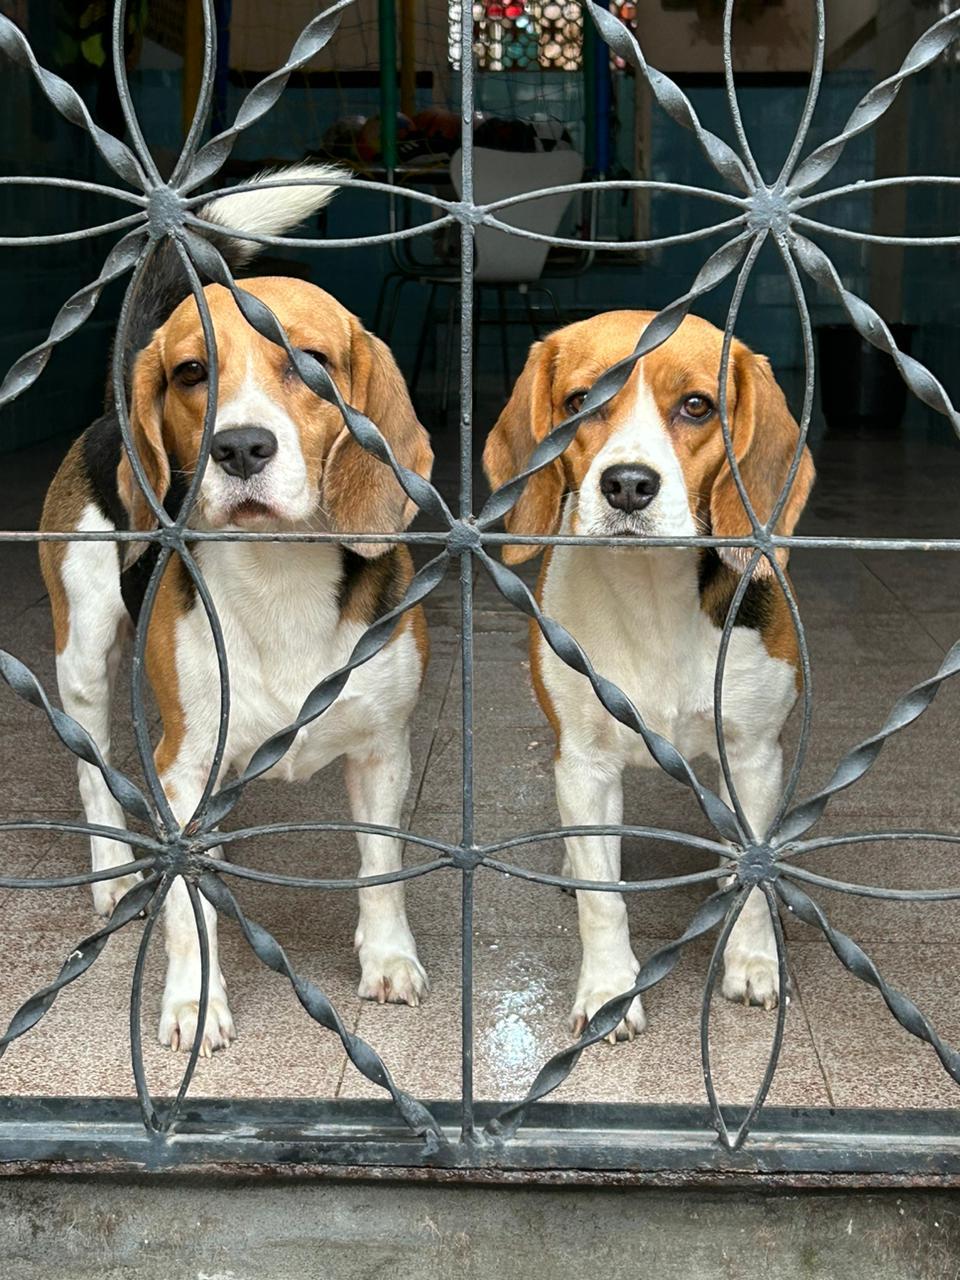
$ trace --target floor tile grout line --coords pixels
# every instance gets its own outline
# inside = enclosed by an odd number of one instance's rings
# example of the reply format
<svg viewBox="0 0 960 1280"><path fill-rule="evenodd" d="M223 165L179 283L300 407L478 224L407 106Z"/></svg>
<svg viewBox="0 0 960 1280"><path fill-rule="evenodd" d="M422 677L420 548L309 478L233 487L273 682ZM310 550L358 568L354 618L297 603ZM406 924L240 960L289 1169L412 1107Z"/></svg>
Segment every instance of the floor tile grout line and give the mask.
<svg viewBox="0 0 960 1280"><path fill-rule="evenodd" d="M434 756L434 751L440 727L445 723L444 718L456 671L456 653L450 656L450 663L443 694L439 701L428 746L424 756L424 761L411 804L409 822L411 830L418 813L430 764Z"/></svg>
<svg viewBox="0 0 960 1280"><path fill-rule="evenodd" d="M808 1032L812 1049L823 1080L824 1087L830 1107L835 1107L836 1104L827 1069L821 1054L813 1026L812 1019L802 995L802 987L795 967L791 965L790 970L791 983L797 997L797 1003Z"/></svg>
<svg viewBox="0 0 960 1280"><path fill-rule="evenodd" d="M940 649L944 655L949 651L950 646L946 646L929 628L922 620L922 615L915 613L911 613L911 617L916 621L918 625L933 641Z"/></svg>
<svg viewBox="0 0 960 1280"><path fill-rule="evenodd" d="M24 874L28 876L35 871L55 843L57 838L60 833L52 831ZM32 889L7 889L0 891L0 916L3 916L19 893L34 893L43 891ZM64 890L48 890L55 892L64 892Z"/></svg>
<svg viewBox="0 0 960 1280"><path fill-rule="evenodd" d="M338 1076L333 1092L333 1099L341 1097L350 1060L345 1050L341 1055L341 1061ZM355 1036L359 1035L359 1028L363 1010L363 1002L358 999L350 1033Z"/></svg>
<svg viewBox="0 0 960 1280"><path fill-rule="evenodd" d="M6 630L7 626L22 620L25 614L45 603L49 603L49 596L45 589L38 596L27 603L20 606L13 615L4 620L2 629Z"/></svg>
<svg viewBox="0 0 960 1280"><path fill-rule="evenodd" d="M887 590L922 632L930 638L944 655L948 651L948 647L944 646L943 642L930 632L928 628L922 621L920 616L868 563L859 556L857 558L869 574Z"/></svg>

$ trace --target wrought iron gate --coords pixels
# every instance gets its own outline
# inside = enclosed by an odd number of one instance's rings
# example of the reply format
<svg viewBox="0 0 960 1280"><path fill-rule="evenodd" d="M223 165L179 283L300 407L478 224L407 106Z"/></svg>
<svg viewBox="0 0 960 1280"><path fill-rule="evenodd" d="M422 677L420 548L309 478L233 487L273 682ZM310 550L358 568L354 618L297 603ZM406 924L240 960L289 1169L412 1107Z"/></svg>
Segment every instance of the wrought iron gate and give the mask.
<svg viewBox="0 0 960 1280"><path fill-rule="evenodd" d="M137 1102L8 1098L0 1102L0 1161L9 1162L108 1161L159 1168L204 1162L456 1169L465 1177L488 1171L622 1171L628 1176L753 1174L960 1177L960 1127L955 1113L789 1111L763 1107L783 1041L786 1000L780 1004L769 1062L752 1106L722 1107L711 1080L708 1012L726 939L752 887L759 886L772 909L784 990L786 959L781 907L823 933L844 968L879 990L897 1023L932 1046L947 1072L960 1083L960 1055L942 1042L921 1010L889 985L857 942L834 929L812 894L817 888L904 901L956 900L960 890L890 890L829 880L803 868L805 853L865 839L960 842L957 833L916 831L810 835L834 796L866 774L890 737L920 716L960 663L959 643L930 677L901 695L878 732L846 753L821 791L796 800L812 715L809 660L800 613L775 552L782 547L960 551L960 540L781 537L774 531L799 465L812 414L815 354L802 274L836 297L859 334L891 355L909 390L960 429L960 414L935 376L898 349L883 318L848 290L810 232L891 244L957 245L960 237L864 236L816 221L816 205L847 190L823 186L848 141L873 126L893 102L902 83L941 56L960 32L960 11L943 16L908 52L899 71L865 94L837 136L802 156L823 73L825 4L816 0L815 58L803 117L776 182L763 181L740 119L731 54L732 0L725 4L723 63L737 150L704 128L681 88L646 62L634 35L601 4L586 5L603 39L645 81L658 107L693 134L720 179L716 190L655 181L616 182L620 190L670 192L720 203L723 218L705 229L632 245L639 249L726 234L684 294L660 311L629 358L597 378L584 405L539 444L527 469L472 510L474 234L480 225L541 240L500 220L504 208L541 192L481 207L474 199L471 130L463 134L463 199L453 202L410 190L405 197L434 206L439 219L407 231L327 242L327 247L372 245L449 226L461 235L460 501L452 511L435 487L398 463L376 425L346 403L325 370L293 347L275 317L235 283L218 251L196 235L196 208L242 132L272 108L290 76L329 42L351 0L334 2L305 28L285 65L255 84L229 129L203 142L212 97L216 56L213 0L202 0L206 32L202 89L188 137L169 183L159 173L144 142L128 88L122 49L126 4L118 0L113 19L113 59L129 145L98 128L75 89L39 65L18 27L0 17L0 48L10 61L29 68L52 109L86 133L121 185L115 188L65 179L1 178L6 185L34 183L113 196L132 210L109 224L60 235L1 238L0 244L39 246L121 231L96 280L64 303L45 342L17 360L0 388L0 403L11 401L41 376L53 348L88 319L106 285L131 272L111 376L129 461L156 520L156 531L109 534L115 540L151 541L159 549L137 629L132 698L147 791L106 763L86 730L56 707L27 667L9 652L0 653L0 672L14 693L42 709L64 747L95 767L138 830L97 831L135 848L135 862L105 872L28 879L0 876L3 889L57 889L139 871L145 878L122 899L108 923L69 951L59 975L15 1012L0 1049L38 1024L63 988L89 971L114 933L146 915L131 998L131 1042ZM753 531L746 537L650 538L652 546L741 547L750 561L726 617L716 676L720 688L734 621L753 568L765 560L788 601L800 643L804 688L800 741L771 830L752 833L737 800L725 752L720 700L716 697L715 728L731 805L705 786L673 744L650 729L625 694L596 672L572 636L542 613L527 587L494 554L505 542L563 543L570 537L521 538L494 531L531 476L569 447L583 418L616 395L640 358L668 338L694 303L725 280L734 279L719 381L725 385L734 327L751 269L767 240L777 247L800 316L806 372L797 451L781 497L765 524L755 514L739 474L720 394L724 447ZM508 861L512 848L558 835L546 831L481 846L474 837L473 684L473 570L478 564L510 604L534 620L556 655L585 676L609 713L641 737L662 770L691 790L715 833L711 840L655 828L622 827L616 831L736 856L734 882L720 869L697 874L712 890L680 937L646 957L632 990L605 1004L573 1044L546 1061L523 1095L508 1106L473 1101L472 918L475 877L493 870L539 883L605 890L615 886L535 873ZM191 530L190 517L214 429L217 376L212 322L200 280L223 283L252 327L285 350L310 391L337 407L355 440L392 470L432 529L369 540L413 544L436 552L417 572L400 603L365 632L348 664L312 690L295 724L264 743L240 778L218 785L228 723L230 694L223 634L192 552L198 542L239 537L312 542L337 541L338 534L224 534ZM329 709L354 669L382 650L402 614L427 597L448 572L459 574L463 676L462 832L455 844L389 831L433 850L433 860L392 876L347 881L275 876L212 858L219 826L248 784L282 758L299 729ZM394 879L455 873L462 884L462 1089L460 1102L427 1106L402 1089L373 1047L349 1031L324 993L294 970L278 942L244 913L228 886L232 876L287 886L345 891ZM138 1037L143 962L162 902L177 876L186 882L199 933L203 966L200 1025L209 997L209 958L201 895L238 925L260 962L288 978L307 1016L339 1038L353 1065L387 1095L382 1102L194 1102L187 1094L200 1051L197 1037L175 1099L154 1099L147 1087ZM200 463L178 517L169 516L152 491L133 445L125 398L123 357L132 293L161 239L175 244L197 300L211 363ZM201 804L184 829L173 818L151 757L142 675L147 632L162 572L173 555L185 565L207 613L220 664L221 712L217 748ZM633 998L667 977L689 941L717 934L705 987L701 1038L706 1100L704 1108L558 1104L544 1101L575 1069L582 1052L614 1028ZM472 5L463 0L461 32L462 119L473 119ZM0 823L1 830L91 831L85 822L26 820ZM675 882L668 877L615 885L626 893L657 893ZM278 827L252 827L230 834L233 849ZM95 540L103 534L29 534L29 540ZM312 240L248 235L261 243L311 246ZM308 830L362 830L349 822L315 821ZM905 177L858 184L860 191L912 180ZM358 189L394 192L378 182L349 180ZM597 240L598 252L632 246ZM582 240L550 240L583 249Z"/></svg>

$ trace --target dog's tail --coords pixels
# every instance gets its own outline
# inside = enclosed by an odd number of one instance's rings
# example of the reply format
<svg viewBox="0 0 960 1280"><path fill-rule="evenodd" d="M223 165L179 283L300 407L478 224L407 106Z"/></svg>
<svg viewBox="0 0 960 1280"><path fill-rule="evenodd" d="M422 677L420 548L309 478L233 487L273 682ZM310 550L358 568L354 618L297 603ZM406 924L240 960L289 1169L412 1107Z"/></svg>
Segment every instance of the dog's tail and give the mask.
<svg viewBox="0 0 960 1280"><path fill-rule="evenodd" d="M318 211L332 199L346 174L334 166L304 163L283 169L264 170L252 182L309 180L308 184L243 190L217 198L202 207L198 215L202 221L259 235L279 235L293 228ZM246 266L264 247L256 242L196 228L200 234L214 242L233 270Z"/></svg>
<svg viewBox="0 0 960 1280"><path fill-rule="evenodd" d="M240 190L217 198L202 206L196 214L201 221L238 232L248 232L254 235L279 235L294 228L323 207L332 199L346 174L335 166L305 163L259 173L251 182L275 180L310 180L304 184ZM126 366L128 377L133 358L150 342L155 331L190 292L190 285L178 252L170 240L164 240L156 249L130 308L130 321L126 338ZM259 242L224 232L194 226L190 230L215 245L233 272L248 265L264 248Z"/></svg>

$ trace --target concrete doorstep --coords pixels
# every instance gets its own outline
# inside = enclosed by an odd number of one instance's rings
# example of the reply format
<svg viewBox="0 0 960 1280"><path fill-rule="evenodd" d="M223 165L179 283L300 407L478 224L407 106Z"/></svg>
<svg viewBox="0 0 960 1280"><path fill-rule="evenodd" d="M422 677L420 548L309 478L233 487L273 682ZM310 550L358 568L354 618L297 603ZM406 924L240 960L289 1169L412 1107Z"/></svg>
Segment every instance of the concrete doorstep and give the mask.
<svg viewBox="0 0 960 1280"><path fill-rule="evenodd" d="M956 1280L960 1275L960 1193L944 1191L771 1194L742 1191L442 1187L418 1183L276 1182L213 1179L25 1178L0 1179L0 1272L6 1280L107 1280L135 1276L140 1280L501 1280L600 1274L607 1280L761 1280Z"/></svg>

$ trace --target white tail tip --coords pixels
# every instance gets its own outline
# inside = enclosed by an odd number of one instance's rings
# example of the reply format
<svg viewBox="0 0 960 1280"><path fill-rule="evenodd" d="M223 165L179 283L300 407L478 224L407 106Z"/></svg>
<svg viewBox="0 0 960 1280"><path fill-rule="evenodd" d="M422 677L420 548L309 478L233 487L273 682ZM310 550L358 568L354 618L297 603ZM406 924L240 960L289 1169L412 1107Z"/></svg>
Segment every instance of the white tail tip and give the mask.
<svg viewBox="0 0 960 1280"><path fill-rule="evenodd" d="M252 183L273 180L281 180L298 184L238 191L218 198L203 206L199 214L202 219L222 226L227 233L235 233L231 238L231 256L235 265L245 265L265 247L242 237L244 232L260 235L280 235L293 228L315 213L333 198L347 174L335 166L305 163L282 168L263 171L251 179Z"/></svg>

